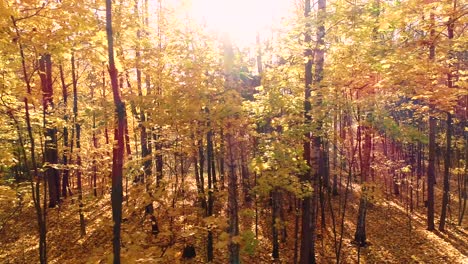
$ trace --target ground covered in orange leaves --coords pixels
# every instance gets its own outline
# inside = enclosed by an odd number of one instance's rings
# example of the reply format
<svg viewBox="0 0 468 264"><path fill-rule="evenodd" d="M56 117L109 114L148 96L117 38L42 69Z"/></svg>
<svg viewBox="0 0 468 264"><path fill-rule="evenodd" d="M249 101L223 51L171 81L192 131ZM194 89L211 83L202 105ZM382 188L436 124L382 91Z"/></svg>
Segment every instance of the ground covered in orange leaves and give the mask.
<svg viewBox="0 0 468 264"><path fill-rule="evenodd" d="M466 218L461 227L449 221L446 232L430 232L425 229L426 224L423 205L411 213L396 197L374 202L369 208L367 218L367 233L369 245L359 250L352 242L357 214L357 202L356 191L351 185L348 195L347 210L345 215L341 257L341 263L408 263L468 263L468 240ZM154 210L159 220L160 233L156 236L151 233L151 224L144 212L145 195L135 186L128 197L136 197L124 203L124 222L122 228L122 249L123 263L183 263L181 256L184 246L192 243L197 251L197 258L190 263L205 263L204 253L206 230L203 226L210 221L222 230L226 218L221 215L214 219L204 219L198 216L196 207L187 201L194 193L186 192L174 204L167 195L161 193ZM48 209L48 263L110 263L112 259L112 228L110 198L109 193L96 198L86 192L84 196L87 235L80 237L77 197L67 198L58 209ZM38 263L37 227L34 209L26 187L19 188L23 193L20 199L14 187L2 186L1 198L0 263ZM243 251L243 263L271 263L271 243L267 228L270 215L267 210L259 211L259 240L252 251ZM324 228L319 224L316 255L319 263L336 263L332 219L327 215ZM280 252L282 263L293 263L295 234L294 230L295 214L288 213L286 219L287 236L282 239ZM215 230L215 263L227 263L227 245L224 232ZM344 192L338 197L331 197L332 205L335 209L335 228L338 243L340 235L340 215L338 211L338 202L344 200ZM244 210L241 218L252 225L253 221L249 210ZM172 206L178 210L171 210ZM220 206L220 211L225 210ZM245 225L241 230L246 230Z"/></svg>

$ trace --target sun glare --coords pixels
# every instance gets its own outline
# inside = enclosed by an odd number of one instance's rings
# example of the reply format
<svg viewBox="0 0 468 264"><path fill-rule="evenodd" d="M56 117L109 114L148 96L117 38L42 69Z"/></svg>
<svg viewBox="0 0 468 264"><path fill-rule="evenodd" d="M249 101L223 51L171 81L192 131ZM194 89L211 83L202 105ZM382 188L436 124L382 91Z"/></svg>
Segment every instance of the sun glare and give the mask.
<svg viewBox="0 0 468 264"><path fill-rule="evenodd" d="M287 15L291 0L192 0L192 15L197 19L205 23L209 30L214 30L220 33L228 33L233 41L240 45L249 45L255 42L256 32L265 32L275 24L279 22L281 18Z"/></svg>

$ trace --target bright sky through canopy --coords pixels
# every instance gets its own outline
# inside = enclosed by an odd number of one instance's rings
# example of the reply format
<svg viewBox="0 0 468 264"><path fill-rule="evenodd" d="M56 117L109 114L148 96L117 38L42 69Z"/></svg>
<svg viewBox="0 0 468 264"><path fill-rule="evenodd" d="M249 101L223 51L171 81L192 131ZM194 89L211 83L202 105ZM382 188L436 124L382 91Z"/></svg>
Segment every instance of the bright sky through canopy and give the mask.
<svg viewBox="0 0 468 264"><path fill-rule="evenodd" d="M280 18L286 16L291 5L295 1L289 0L192 0L192 14L195 18L205 22L208 29L228 33L231 37L231 39L241 45L247 45L255 42L255 38L257 31L261 32L266 30L276 23L280 22Z"/></svg>

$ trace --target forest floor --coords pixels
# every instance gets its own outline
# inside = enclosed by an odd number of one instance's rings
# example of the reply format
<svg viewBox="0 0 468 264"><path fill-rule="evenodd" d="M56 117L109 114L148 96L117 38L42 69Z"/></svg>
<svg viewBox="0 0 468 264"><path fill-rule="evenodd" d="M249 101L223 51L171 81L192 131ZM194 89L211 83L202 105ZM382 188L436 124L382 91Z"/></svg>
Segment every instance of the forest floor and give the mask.
<svg viewBox="0 0 468 264"><path fill-rule="evenodd" d="M422 205L411 214L402 204L398 197L392 197L372 204L369 208L367 216L367 234L369 246L359 249L351 242L354 234L358 200L356 187L350 191L344 225L341 263L468 263L468 222L465 218L460 227L449 221L446 232L430 232L426 230L425 209ZM140 194L138 198L124 203L124 220L122 228L123 248L123 263L182 263L181 258L182 251L188 240L195 245L198 254L196 260L189 263L204 263L204 237L207 230L190 224L205 221L195 215L196 209L184 199L175 202L164 198L159 199L161 204L166 203L165 207L156 206L155 211L158 215L160 232L157 237L151 234L151 225L144 212L145 197ZM78 203L75 196L65 200L60 207L48 210L48 263L112 263L112 227L110 197L108 193L96 198L90 193L84 193L84 213L87 225L87 235L80 237ZM25 194L20 204L14 188L3 185L0 191L0 225L0 263L38 263L37 229L36 218L31 198ZM336 263L334 252L331 222L327 217L326 228L318 231L317 251L318 263ZM243 263L271 263L269 235L261 238L255 254L243 256ZM293 263L294 231L294 213L288 219L288 231L289 235L281 246L282 263ZM215 239L215 263L226 263L226 244L220 239ZM172 201L175 207L181 207L184 218L176 217L182 212L168 209L158 213L158 208L168 208ZM343 199L344 195L339 198L333 198L332 206L338 208L338 199ZM267 222L268 212L264 212L259 223ZM340 217L336 214L337 231L339 232ZM130 197L141 191L136 188L130 192ZM440 190L438 185L437 193L440 197Z"/></svg>

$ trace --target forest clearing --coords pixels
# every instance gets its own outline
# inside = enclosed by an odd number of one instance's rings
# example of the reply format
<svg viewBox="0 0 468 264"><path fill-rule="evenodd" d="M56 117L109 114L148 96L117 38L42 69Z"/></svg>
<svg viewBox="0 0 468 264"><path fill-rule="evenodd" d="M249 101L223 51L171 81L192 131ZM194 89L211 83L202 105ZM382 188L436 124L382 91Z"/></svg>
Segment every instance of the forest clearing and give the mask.
<svg viewBox="0 0 468 264"><path fill-rule="evenodd" d="M72 1L0 0L0 257L0 263L295 263L468 263L468 37L468 4L459 0L288 0L249 0L227 1L203 0L92 0Z"/></svg>

